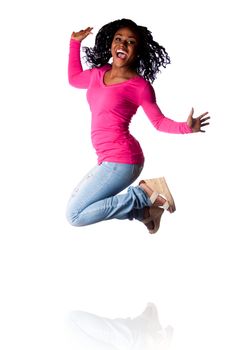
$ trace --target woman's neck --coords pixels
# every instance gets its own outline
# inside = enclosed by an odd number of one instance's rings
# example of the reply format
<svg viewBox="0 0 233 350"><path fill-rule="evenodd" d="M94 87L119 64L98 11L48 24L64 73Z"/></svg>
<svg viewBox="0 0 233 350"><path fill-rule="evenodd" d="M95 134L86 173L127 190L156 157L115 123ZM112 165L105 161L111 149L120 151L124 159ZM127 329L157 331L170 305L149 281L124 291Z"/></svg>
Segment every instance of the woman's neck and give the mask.
<svg viewBox="0 0 233 350"><path fill-rule="evenodd" d="M115 67L112 66L108 71L107 70L104 77L104 81L106 84L117 83L128 80L138 75L134 70L124 67L121 68Z"/></svg>

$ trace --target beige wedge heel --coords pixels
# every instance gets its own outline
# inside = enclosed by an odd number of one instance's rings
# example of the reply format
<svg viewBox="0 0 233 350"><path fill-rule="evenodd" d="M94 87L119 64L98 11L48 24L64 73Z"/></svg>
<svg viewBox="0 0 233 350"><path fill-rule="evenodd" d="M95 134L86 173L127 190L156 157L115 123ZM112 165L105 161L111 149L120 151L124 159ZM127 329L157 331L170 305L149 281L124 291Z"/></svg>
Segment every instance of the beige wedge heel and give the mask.
<svg viewBox="0 0 233 350"><path fill-rule="evenodd" d="M152 203L154 203L156 199L159 195L166 199L166 201L162 207L163 207L163 209L167 210L171 213L173 213L176 209L174 200L164 177L158 177L160 178L156 178L144 180L140 181L140 183L145 183L153 192L150 198Z"/></svg>

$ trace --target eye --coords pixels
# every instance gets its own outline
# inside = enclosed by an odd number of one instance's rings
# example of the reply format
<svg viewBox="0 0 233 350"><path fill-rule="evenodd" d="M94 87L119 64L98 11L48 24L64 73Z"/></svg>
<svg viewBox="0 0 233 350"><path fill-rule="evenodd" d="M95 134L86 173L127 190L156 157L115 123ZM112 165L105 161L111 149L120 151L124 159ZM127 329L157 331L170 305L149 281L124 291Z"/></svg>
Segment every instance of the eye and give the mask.
<svg viewBox="0 0 233 350"><path fill-rule="evenodd" d="M118 42L122 41L121 40L121 38L119 37L115 37L115 41Z"/></svg>
<svg viewBox="0 0 233 350"><path fill-rule="evenodd" d="M126 42L130 45L135 45L136 43L136 41L134 40L130 39Z"/></svg>

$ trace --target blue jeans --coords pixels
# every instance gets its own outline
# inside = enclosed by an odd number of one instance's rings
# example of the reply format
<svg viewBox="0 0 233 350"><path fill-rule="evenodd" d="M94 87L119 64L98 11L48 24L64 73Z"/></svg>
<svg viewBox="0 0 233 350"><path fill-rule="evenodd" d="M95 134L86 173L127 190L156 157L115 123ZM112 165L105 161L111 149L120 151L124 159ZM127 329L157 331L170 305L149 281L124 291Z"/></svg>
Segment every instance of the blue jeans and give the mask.
<svg viewBox="0 0 233 350"><path fill-rule="evenodd" d="M143 168L143 164L127 164L108 162L104 162L94 167L91 171L90 170L87 174L74 190L68 203L66 216L70 224L74 226L83 226L93 224L104 220L115 219L131 219L143 220L144 207L151 206L151 201L144 191L138 186L134 187L130 186L139 176ZM127 188L128 186L126 193L119 193Z"/></svg>

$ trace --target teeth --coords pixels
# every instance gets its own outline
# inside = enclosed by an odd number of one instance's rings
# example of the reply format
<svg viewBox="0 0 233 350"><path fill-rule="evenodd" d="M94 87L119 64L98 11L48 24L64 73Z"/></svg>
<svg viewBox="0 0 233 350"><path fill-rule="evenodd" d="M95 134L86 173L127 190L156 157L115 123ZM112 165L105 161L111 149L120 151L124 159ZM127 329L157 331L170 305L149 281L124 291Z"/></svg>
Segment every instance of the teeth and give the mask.
<svg viewBox="0 0 233 350"><path fill-rule="evenodd" d="M124 51L122 50L117 50L117 54L118 53L128 54Z"/></svg>

